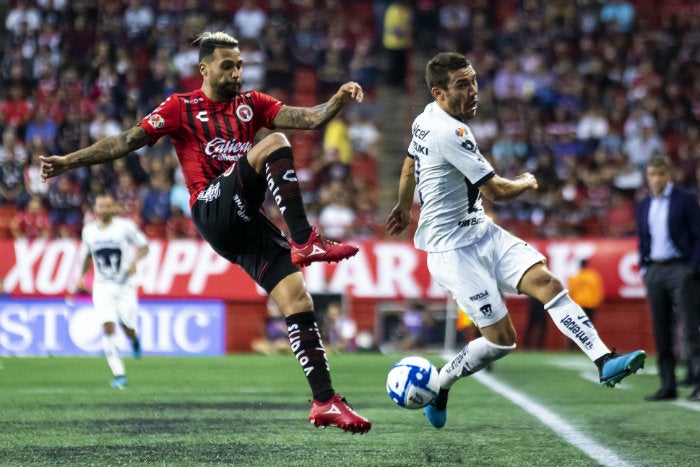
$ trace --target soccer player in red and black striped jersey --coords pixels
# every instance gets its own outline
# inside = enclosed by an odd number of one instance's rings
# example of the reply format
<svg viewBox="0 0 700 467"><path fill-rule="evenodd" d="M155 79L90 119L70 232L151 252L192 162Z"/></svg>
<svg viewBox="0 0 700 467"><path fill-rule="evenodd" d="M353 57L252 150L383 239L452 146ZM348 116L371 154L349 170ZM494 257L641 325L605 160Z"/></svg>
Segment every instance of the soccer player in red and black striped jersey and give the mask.
<svg viewBox="0 0 700 467"><path fill-rule="evenodd" d="M363 100L362 88L355 82L344 83L328 101L313 107L291 107L265 94L255 91L241 91L242 61L237 40L224 32L205 32L196 39L199 45L199 69L204 81L200 89L189 93L173 94L135 126L117 135L105 138L88 147L64 156L41 157L43 180L54 177L70 169L116 160L146 145L153 145L161 136L168 135L173 142L191 197L192 217L201 235L222 256L241 267L266 290L286 316L291 348L302 366L313 393L313 401L309 420L316 426L335 426L353 433L366 433L371 427L371 422L353 411L332 387L326 354L320 336L311 299L299 268L316 261L338 261L357 254L357 248L321 238L308 223L294 167L292 149L284 134L274 131L254 145L254 138L259 129L316 129L326 124L349 102ZM291 233L289 241L264 215L260 207L269 188Z"/></svg>

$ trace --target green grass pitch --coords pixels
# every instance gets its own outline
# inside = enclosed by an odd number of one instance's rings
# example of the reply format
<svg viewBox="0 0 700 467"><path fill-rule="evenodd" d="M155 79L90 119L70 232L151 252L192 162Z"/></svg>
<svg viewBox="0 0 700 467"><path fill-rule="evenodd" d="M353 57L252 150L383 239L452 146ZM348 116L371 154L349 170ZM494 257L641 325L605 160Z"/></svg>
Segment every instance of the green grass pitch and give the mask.
<svg viewBox="0 0 700 467"><path fill-rule="evenodd" d="M399 355L363 354L334 354L329 357L335 387L357 411L371 419L374 427L367 435L349 435L335 428L316 429L308 422L309 390L299 365L292 356L235 355L218 358L180 358L146 357L139 361L125 359L130 384L122 391L108 386L110 375L104 358L0 358L0 466L317 466L321 467L384 466L584 466L601 465L551 427L492 388L473 378L458 382L451 391L447 427L438 431L429 426L420 410L412 411L396 407L385 392L385 374ZM642 397L655 390L658 383L652 360L641 373L630 377L613 390L595 384L595 366L580 353L537 353L517 352L496 363L490 377L545 407L589 438L634 466L700 466L700 404L685 401L648 403ZM444 361L436 354L426 354L438 366ZM680 396L685 397L690 389L682 388Z"/></svg>

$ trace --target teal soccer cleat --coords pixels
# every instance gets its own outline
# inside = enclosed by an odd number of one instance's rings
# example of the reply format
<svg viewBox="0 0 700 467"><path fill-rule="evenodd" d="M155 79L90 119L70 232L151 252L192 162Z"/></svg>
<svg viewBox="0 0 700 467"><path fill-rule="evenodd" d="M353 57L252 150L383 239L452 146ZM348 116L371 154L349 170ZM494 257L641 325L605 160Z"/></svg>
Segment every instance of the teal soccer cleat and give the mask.
<svg viewBox="0 0 700 467"><path fill-rule="evenodd" d="M438 410L434 404L434 400L431 404L427 405L424 409L424 413L426 417L433 427L439 429L445 426L446 422L446 407L442 410Z"/></svg>
<svg viewBox="0 0 700 467"><path fill-rule="evenodd" d="M110 386L113 388L124 389L125 385L127 384L127 380L125 376L121 375L122 376L118 376L114 377L110 383Z"/></svg>
<svg viewBox="0 0 700 467"><path fill-rule="evenodd" d="M615 353L614 351L604 358L600 372L600 382L602 386L609 387L613 387L623 379L628 376L635 373L644 366L646 355L643 350L637 350L630 353L620 355Z"/></svg>

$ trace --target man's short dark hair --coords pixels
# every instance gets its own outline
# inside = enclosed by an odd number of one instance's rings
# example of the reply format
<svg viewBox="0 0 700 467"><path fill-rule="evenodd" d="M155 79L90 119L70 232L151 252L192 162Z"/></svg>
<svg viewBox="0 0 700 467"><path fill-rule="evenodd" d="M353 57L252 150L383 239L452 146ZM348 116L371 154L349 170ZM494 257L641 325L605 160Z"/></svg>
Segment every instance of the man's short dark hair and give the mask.
<svg viewBox="0 0 700 467"><path fill-rule="evenodd" d="M232 36L222 31L216 32L204 32L198 35L194 41L193 44L199 43L199 62L202 62L206 58L212 55L217 48L238 48L238 41Z"/></svg>
<svg viewBox="0 0 700 467"><path fill-rule="evenodd" d="M653 167L654 168L661 168L670 169L671 165L670 160L666 156L662 155L653 155L649 160L646 165L647 168Z"/></svg>
<svg viewBox="0 0 700 467"><path fill-rule="evenodd" d="M449 73L471 66L470 61L465 58L462 54L451 52L444 52L436 55L429 61L426 67L426 72L425 79L429 90L436 87L447 90L449 82Z"/></svg>

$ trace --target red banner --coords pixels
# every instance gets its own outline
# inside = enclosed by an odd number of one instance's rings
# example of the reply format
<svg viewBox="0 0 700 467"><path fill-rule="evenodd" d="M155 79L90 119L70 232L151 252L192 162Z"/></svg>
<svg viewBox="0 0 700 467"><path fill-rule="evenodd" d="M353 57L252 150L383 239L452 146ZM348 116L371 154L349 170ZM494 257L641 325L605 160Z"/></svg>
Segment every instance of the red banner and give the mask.
<svg viewBox="0 0 700 467"><path fill-rule="evenodd" d="M314 293L328 292L349 294L358 297L396 299L405 298L441 298L445 294L431 279L426 267L426 254L415 249L410 242L373 241L360 243L360 252L355 257L337 264L315 263L303 270L310 291ZM150 241L150 253L139 265L136 279L142 296L221 298L231 300L245 300L257 298L265 294L241 269L220 257L204 242L197 240L174 240L170 241ZM22 296L64 295L74 288L81 268L80 242L70 240L34 241L18 240L0 242L0 275L4 280L5 291L13 295ZM607 298L644 297L644 290L638 272L637 244L635 239L605 239L589 238L531 242L548 258L548 266L556 276L563 280L576 272L581 258L589 258L589 265L604 274Z"/></svg>

